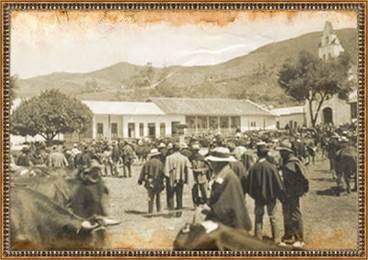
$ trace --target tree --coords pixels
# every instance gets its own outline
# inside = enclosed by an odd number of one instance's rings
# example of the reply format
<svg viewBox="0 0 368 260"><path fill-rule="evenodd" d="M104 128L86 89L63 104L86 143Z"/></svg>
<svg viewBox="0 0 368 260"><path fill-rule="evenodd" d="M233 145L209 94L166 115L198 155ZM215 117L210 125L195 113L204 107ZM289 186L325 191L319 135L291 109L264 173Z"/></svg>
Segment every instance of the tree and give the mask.
<svg viewBox="0 0 368 260"><path fill-rule="evenodd" d="M315 127L318 117L319 112L324 102L335 95L342 99L347 99L349 94L353 88L353 82L349 80L349 71L351 67L350 56L347 54L343 54L336 58L332 58L327 62L321 60L306 51L301 51L295 61L289 60L284 63L279 72L278 83L286 92L289 95L298 101L308 102L310 116L313 128Z"/></svg>
<svg viewBox="0 0 368 260"><path fill-rule="evenodd" d="M9 93L10 101L11 105L12 105L16 97L16 93L18 89L18 83L17 85L18 81L17 83L18 79L18 76L16 75L14 75L10 77L9 84Z"/></svg>
<svg viewBox="0 0 368 260"><path fill-rule="evenodd" d="M34 97L21 103L19 107L14 110L12 114L12 121L11 130L12 134L24 136L30 135L31 136L40 135L49 143L56 136L61 133L62 134L74 132L82 133L86 131L91 122L92 117L92 113L88 107L78 100L63 94L57 90L47 90L39 95L41 96Z"/></svg>

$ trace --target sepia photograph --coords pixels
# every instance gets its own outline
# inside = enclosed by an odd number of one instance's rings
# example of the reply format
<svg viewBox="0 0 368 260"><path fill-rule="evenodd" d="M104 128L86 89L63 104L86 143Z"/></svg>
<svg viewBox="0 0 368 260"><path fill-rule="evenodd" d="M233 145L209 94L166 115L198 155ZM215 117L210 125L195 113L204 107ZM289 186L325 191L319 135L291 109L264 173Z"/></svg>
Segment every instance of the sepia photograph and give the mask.
<svg viewBox="0 0 368 260"><path fill-rule="evenodd" d="M108 9L91 4L87 8L59 7L55 8L9 8L9 78L8 82L9 120L9 150L4 150L10 164L4 176L9 176L8 234L5 238L9 252L29 250L61 251L163 250L179 252L189 251L294 252L362 252L362 225L358 200L364 193L363 173L358 166L359 151L358 146L359 134L359 88L364 88L359 71L359 12L355 9L294 9L208 8L122 8L118 5Z"/></svg>

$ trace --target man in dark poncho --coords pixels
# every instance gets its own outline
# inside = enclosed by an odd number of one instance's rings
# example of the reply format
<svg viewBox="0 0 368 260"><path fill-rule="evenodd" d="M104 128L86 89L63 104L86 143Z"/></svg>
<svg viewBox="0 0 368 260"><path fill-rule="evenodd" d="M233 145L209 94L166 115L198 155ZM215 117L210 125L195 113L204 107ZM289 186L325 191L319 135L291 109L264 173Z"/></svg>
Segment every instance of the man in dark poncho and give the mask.
<svg viewBox="0 0 368 260"><path fill-rule="evenodd" d="M357 180L356 176L357 168L357 153L356 149L349 140L349 139L343 136L340 140L340 149L336 153L336 180L337 184L336 195L340 197L340 193L342 190L342 179L344 179L346 185L346 189L347 193L351 193L350 180L353 179L355 184L353 190L356 191L357 187Z"/></svg>
<svg viewBox="0 0 368 260"><path fill-rule="evenodd" d="M279 151L283 160L282 171L284 186L284 192L285 196L282 202L283 206L284 226L284 234L281 245L291 242L294 248L302 248L304 245L304 234L302 217L302 213L300 207L300 197L304 195L309 190L309 183L305 175L305 169L299 159L294 156L291 143L286 139L281 142L278 148Z"/></svg>
<svg viewBox="0 0 368 260"><path fill-rule="evenodd" d="M234 162L230 162L229 165L230 167L239 179L240 183L241 183L242 189L245 195L246 192L246 188L247 184L248 173L245 169L241 161L235 160Z"/></svg>
<svg viewBox="0 0 368 260"><path fill-rule="evenodd" d="M217 147L212 152L210 156L206 157L206 160L210 162L214 175L214 180L211 191L210 197L205 207L204 213L207 215L206 219L221 223L228 226L241 229L244 229L248 231L251 229L251 222L244 200L244 194L239 179L231 169L229 166L229 162L235 161L235 158L231 156L228 148L222 147Z"/></svg>
<svg viewBox="0 0 368 260"><path fill-rule="evenodd" d="M263 218L265 205L267 208L267 213L269 217L271 226L272 238L275 241L277 237L277 229L275 217L275 213L276 199L282 197L283 186L281 178L275 165L271 163L266 159L268 151L265 143L259 143L257 146L258 161L250 168L247 185L247 191L251 197L255 200L255 235L258 239L262 239L263 235L262 231L263 229Z"/></svg>
<svg viewBox="0 0 368 260"><path fill-rule="evenodd" d="M149 160L143 165L138 181L139 186L144 183L144 187L147 189L148 195L148 212L152 214L153 210L154 203L156 200L156 209L158 213L161 209L160 194L163 189L164 185L163 181L164 179L164 167L162 163L159 158L160 152L156 149L152 149L149 155Z"/></svg>

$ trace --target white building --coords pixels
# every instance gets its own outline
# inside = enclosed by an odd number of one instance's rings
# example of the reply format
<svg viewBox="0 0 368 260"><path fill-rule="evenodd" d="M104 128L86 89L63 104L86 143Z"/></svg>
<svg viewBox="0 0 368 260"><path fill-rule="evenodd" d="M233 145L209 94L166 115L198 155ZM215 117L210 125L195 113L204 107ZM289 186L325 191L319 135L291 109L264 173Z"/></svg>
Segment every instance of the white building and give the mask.
<svg viewBox="0 0 368 260"><path fill-rule="evenodd" d="M181 127L185 126L185 134L189 135L194 133L198 134L211 132L224 134L234 132L238 129L242 131L261 129L276 129L276 116L266 109L248 100L225 99L167 98L152 98L146 102L81 101L91 109L93 116L91 131L83 136L84 138L103 139L155 137L160 137L175 136L179 134ZM77 138L75 136L64 137L69 140Z"/></svg>
<svg viewBox="0 0 368 260"><path fill-rule="evenodd" d="M350 95L348 101L340 99L336 96L331 97L330 99L324 102L322 106L318 115L316 124L333 124L337 126L339 125L346 124L353 122L357 117L357 93L355 89ZM318 52L319 58L325 60L323 61L328 61L329 59L338 57L344 50L337 36L332 27L331 23L327 21L323 32L321 38L321 40ZM310 115L308 101L305 105L306 120L307 126L312 126ZM313 107L313 111L316 111L318 103L314 102Z"/></svg>
<svg viewBox="0 0 368 260"><path fill-rule="evenodd" d="M304 106L291 106L293 107L276 108L271 110L272 113L276 115L276 126L278 129L293 128L301 127L306 124L306 116Z"/></svg>

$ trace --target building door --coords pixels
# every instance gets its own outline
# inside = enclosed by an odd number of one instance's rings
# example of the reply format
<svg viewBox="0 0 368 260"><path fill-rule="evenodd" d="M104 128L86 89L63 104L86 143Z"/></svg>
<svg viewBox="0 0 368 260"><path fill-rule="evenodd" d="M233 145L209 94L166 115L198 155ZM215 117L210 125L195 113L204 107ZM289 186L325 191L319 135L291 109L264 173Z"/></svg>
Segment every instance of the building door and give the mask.
<svg viewBox="0 0 368 260"><path fill-rule="evenodd" d="M156 137L156 127L155 123L148 123L148 136L151 137Z"/></svg>
<svg viewBox="0 0 368 260"><path fill-rule="evenodd" d="M128 137L131 138L135 138L135 123L128 123Z"/></svg>
<svg viewBox="0 0 368 260"><path fill-rule="evenodd" d="M117 138L118 136L118 124L116 123L111 123L111 137L113 138Z"/></svg>
<svg viewBox="0 0 368 260"><path fill-rule="evenodd" d="M324 108L322 112L323 112L323 123L326 124L333 124L333 112L331 108L329 107L325 107L327 108Z"/></svg>
<svg viewBox="0 0 368 260"><path fill-rule="evenodd" d="M172 136L176 136L179 135L179 128L180 122L178 121L173 121L171 124L172 132Z"/></svg>

